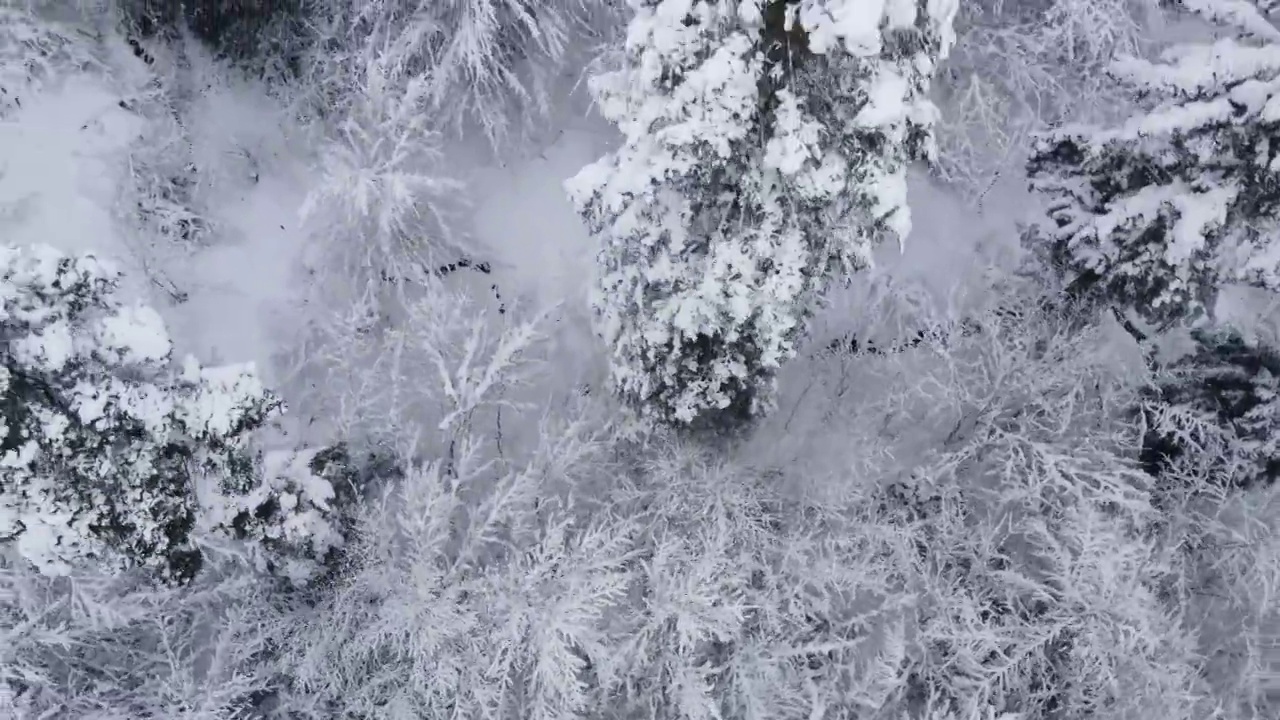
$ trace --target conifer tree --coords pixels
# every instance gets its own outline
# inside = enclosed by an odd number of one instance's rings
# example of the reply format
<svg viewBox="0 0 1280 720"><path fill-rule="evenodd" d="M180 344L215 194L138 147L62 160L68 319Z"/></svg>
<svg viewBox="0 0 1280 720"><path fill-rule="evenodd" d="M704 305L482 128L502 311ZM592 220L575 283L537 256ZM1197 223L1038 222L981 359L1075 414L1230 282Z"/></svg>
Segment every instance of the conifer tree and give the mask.
<svg viewBox="0 0 1280 720"><path fill-rule="evenodd" d="M633 0L623 67L592 78L591 89L601 111L624 135L621 147L583 170L566 185L577 207L601 246L595 303L602 333L612 350L612 387L619 397L645 415L678 425L736 426L770 407L773 374L793 353L830 277L868 266L873 246L885 239L903 240L910 229L904 174L909 161L932 157L932 125L937 112L926 95L936 64L950 47L955 0L892 0L870 3L847 0Z"/></svg>
<svg viewBox="0 0 1280 720"><path fill-rule="evenodd" d="M1165 51L1157 60L1121 57L1110 70L1116 80L1131 87L1142 109L1118 127L1062 127L1038 137L1028 168L1033 187L1049 199L1048 220L1029 229L1026 240L1063 274L1072 294L1128 311L1161 328L1184 319L1211 321L1218 293L1225 284L1244 284L1272 290L1280 289L1280 244L1275 241L1280 209L1280 93L1280 33L1257 4L1246 0L1179 0L1172 4L1231 32L1219 40L1179 44Z"/></svg>
<svg viewBox="0 0 1280 720"><path fill-rule="evenodd" d="M172 580L187 580L200 569L200 555L189 538L198 518L196 483L203 476L216 480L214 488L233 496L257 485L257 460L245 443L248 433L260 426L281 406L246 367L202 368L192 359L178 365L160 317L149 307L124 303L118 296L120 273L92 255L68 256L48 247L0 247L0 547L12 544L18 554L46 574L61 575L90 560L97 565L152 568Z"/></svg>

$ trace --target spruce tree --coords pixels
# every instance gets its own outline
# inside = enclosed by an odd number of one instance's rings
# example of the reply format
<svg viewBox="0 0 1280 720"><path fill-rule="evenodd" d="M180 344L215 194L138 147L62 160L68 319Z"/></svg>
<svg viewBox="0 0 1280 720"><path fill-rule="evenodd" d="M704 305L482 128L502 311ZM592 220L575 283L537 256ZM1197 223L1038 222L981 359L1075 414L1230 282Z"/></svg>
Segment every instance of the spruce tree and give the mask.
<svg viewBox="0 0 1280 720"><path fill-rule="evenodd" d="M904 240L910 228L904 171L912 160L932 157L935 108L926 95L937 63L950 47L955 0L892 0L870 3L847 0L634 0L622 68L593 77L589 85L603 115L622 131L622 146L584 169L566 184L578 210L601 245L595 303L601 333L612 350L611 384L617 395L643 415L680 426L736 427L770 407L774 374L794 352L830 278L868 266L873 246L886 239Z"/></svg>
<svg viewBox="0 0 1280 720"><path fill-rule="evenodd" d="M1048 197L1048 221L1032 226L1025 237L1029 244L1062 273L1071 294L1129 312L1161 328L1185 319L1211 322L1218 293L1225 284L1243 284L1273 290L1280 289L1280 243L1275 242L1280 206L1280 94L1280 34L1255 3L1244 0L1179 0L1172 4L1231 32L1219 40L1177 44L1155 60L1121 57L1110 70L1115 79L1131 88L1141 110L1117 127L1062 127L1038 136L1028 168L1033 188Z"/></svg>
<svg viewBox="0 0 1280 720"><path fill-rule="evenodd" d="M7 545L46 574L61 575L83 564L153 568L169 579L183 581L197 573L202 560L190 537L198 519L197 484L203 477L215 481L211 488L235 497L258 485L258 461L245 440L281 407L247 367L201 368L192 358L181 364L173 362L171 342L158 315L150 308L121 301L118 271L91 255L70 256L45 246L30 248L0 247L0 549Z"/></svg>

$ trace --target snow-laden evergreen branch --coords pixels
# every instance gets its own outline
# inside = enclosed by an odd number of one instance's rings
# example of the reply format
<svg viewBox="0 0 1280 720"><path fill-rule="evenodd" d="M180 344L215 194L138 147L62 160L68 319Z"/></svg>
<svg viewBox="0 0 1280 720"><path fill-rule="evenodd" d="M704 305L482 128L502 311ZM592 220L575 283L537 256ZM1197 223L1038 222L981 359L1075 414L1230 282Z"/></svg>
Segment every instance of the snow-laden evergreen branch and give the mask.
<svg viewBox="0 0 1280 720"><path fill-rule="evenodd" d="M1227 26L1234 35L1212 42L1182 44L1168 50L1158 61L1124 57L1113 66L1114 77L1144 97L1145 109L1122 124L1101 128L1071 125L1042 135L1028 167L1035 188L1049 199L1049 218L1028 234L1028 241L1067 276L1075 291L1133 311L1159 326L1187 317L1213 316L1219 290L1226 284L1239 283L1280 291L1280 251L1272 240L1276 224L1277 174L1276 149L1271 139L1279 116L1280 36L1252 3L1227 0L1196 0L1179 6Z"/></svg>
<svg viewBox="0 0 1280 720"><path fill-rule="evenodd" d="M888 237L902 242L910 229L904 174L910 160L931 156L935 109L926 96L935 65L950 46L954 3L898 0L871 8L851 2L636 1L627 39L625 67L592 78L591 87L601 112L625 135L622 147L582 171L566 185L591 231L603 244L595 303L604 339L611 349L613 390L644 415L684 425L726 420L736 425L770 407L772 376L791 357L830 276L867 266L872 247Z"/></svg>

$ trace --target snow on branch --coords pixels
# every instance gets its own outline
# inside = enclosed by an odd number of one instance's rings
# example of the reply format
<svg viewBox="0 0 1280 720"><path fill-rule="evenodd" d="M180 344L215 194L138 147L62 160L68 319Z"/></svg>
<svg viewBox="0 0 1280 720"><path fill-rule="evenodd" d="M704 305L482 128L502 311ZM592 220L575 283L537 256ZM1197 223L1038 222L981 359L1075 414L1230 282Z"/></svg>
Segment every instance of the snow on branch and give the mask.
<svg viewBox="0 0 1280 720"><path fill-rule="evenodd" d="M956 23L957 46L940 69L936 83L941 111L938 127L939 157L934 169L942 179L969 198L978 202L1002 176L1008 178L1025 158L1027 136L1045 126L1061 122L1095 120L1112 117L1128 101L1103 70L1117 54L1143 54L1151 43L1154 0L1019 0L974 0L961 3Z"/></svg>
<svg viewBox="0 0 1280 720"><path fill-rule="evenodd" d="M1063 273L1076 292L1136 311L1152 324L1163 325L1185 318L1213 317L1219 289L1228 284L1244 284L1271 291L1280 290L1280 251L1271 239L1277 219L1277 165L1274 144L1269 140L1280 117L1280 44L1239 33L1232 39L1179 45L1154 62L1127 57L1116 64L1115 73L1138 90L1144 109L1124 123L1105 127L1067 126L1038 136L1028 168L1034 188L1048 198L1048 217L1029 231L1026 240ZM1245 16L1267 23L1249 3L1206 2L1192 8L1226 10L1236 27Z"/></svg>
<svg viewBox="0 0 1280 720"><path fill-rule="evenodd" d="M373 90L361 81L365 66L376 59L384 64L393 89L414 81L422 82L422 111L432 117L437 127L478 128L496 145L510 138L512 126L525 127L550 111L557 76L568 58L581 54L578 45L616 24L616 4L599 0L552 0L544 3L525 0L381 0L377 1L311 0L305 11L318 33L310 74L322 93L352 98L351 87Z"/></svg>
<svg viewBox="0 0 1280 720"><path fill-rule="evenodd" d="M623 147L585 168L565 185L589 229L603 242L595 300L600 329L611 350L612 388L632 407L648 417L681 425L741 423L769 408L773 375L791 355L830 276L869 265L872 247L884 239L903 241L910 229L904 174L910 160L931 156L935 110L927 94L934 67L950 46L954 3L895 0L868 17L865 5L841 2L672 2L634 2L623 68L592 77L590 87L602 114L624 133Z"/></svg>
<svg viewBox="0 0 1280 720"><path fill-rule="evenodd" d="M305 452L282 465L275 453L261 458L253 433L279 417L283 404L260 384L251 365L204 368L193 358L174 363L171 343L159 316L151 308L122 301L119 272L92 255L68 256L44 245L30 248L0 247L0 439L0 544L46 575L59 576L88 568L145 568L179 584L193 580L205 562L196 536L212 530L251 544L264 569L279 570L298 581L314 578L342 544L343 513L355 495L313 462L318 451Z"/></svg>

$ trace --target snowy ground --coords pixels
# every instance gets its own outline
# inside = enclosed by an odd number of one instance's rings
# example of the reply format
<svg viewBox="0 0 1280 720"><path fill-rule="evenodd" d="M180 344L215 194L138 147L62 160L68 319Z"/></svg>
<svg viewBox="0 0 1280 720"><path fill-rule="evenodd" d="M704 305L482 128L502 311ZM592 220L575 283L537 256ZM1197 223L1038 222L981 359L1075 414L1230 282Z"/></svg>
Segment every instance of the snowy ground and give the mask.
<svg viewBox="0 0 1280 720"><path fill-rule="evenodd" d="M6 243L19 244L46 243L71 252L91 251L107 255L128 272L135 285L140 279L136 264L123 251L122 239L115 233L111 210L116 191L112 181L125 149L140 128L140 119L117 107L118 95L104 82L84 74L39 93L29 95L21 109L0 122L0 194ZM136 285L132 292L145 292Z"/></svg>
<svg viewBox="0 0 1280 720"><path fill-rule="evenodd" d="M126 82L85 72L46 87L0 123L0 197L7 242L22 244L44 242L71 252L91 251L110 258L125 272L127 293L157 307L165 317L178 348L211 363L254 361L268 376L275 332L293 300L292 289L303 238L298 229L298 211L311 178L304 153L294 144L282 124L283 111L259 87L210 76L186 115L195 157L204 174L210 218L216 230L208 246L191 252L156 253L122 227L116 210L130 146L139 136L147 120L119 106ZM188 301L176 304L147 278L160 274L190 296ZM130 54L115 52L117 62L142 64Z"/></svg>
<svg viewBox="0 0 1280 720"><path fill-rule="evenodd" d="M211 362L256 361L270 382L271 360L282 325L287 325L290 308L299 301L296 290L306 238L300 227L299 211L314 178L306 149L285 125L283 109L258 86L209 75L211 83L192 104L188 121L197 163L211 179L205 201L216 232L209 247L188 258L186 267L173 270L185 280L191 299L180 308L187 347Z"/></svg>

